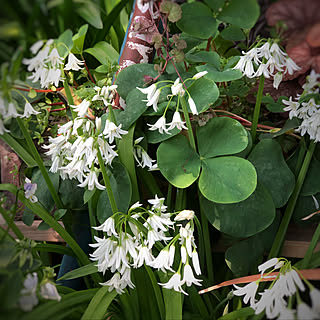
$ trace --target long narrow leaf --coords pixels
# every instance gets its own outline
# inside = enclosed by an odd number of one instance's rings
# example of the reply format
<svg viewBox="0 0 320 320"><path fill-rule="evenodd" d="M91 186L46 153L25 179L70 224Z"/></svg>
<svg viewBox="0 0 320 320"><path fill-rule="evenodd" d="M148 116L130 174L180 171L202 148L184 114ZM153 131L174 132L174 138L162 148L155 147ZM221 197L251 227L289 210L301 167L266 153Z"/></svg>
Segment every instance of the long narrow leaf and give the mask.
<svg viewBox="0 0 320 320"><path fill-rule="evenodd" d="M96 262L94 262L89 264L88 264L71 271L65 274L60 278L57 280L69 280L77 278L82 277L96 273L98 270L96 266Z"/></svg>
<svg viewBox="0 0 320 320"><path fill-rule="evenodd" d="M94 319L101 320L105 319L105 314L110 304L117 295L117 292L114 290L110 292L109 291L109 287L107 286L102 286L98 291L91 301L81 319L84 320L89 320Z"/></svg>
<svg viewBox="0 0 320 320"><path fill-rule="evenodd" d="M182 300L181 293L173 290L164 289L164 288L162 289L165 303L166 315L165 319L167 320L171 320L173 319L178 320L182 320Z"/></svg>
<svg viewBox="0 0 320 320"><path fill-rule="evenodd" d="M36 250L40 251L53 252L60 254L71 256L75 256L74 252L68 247L66 247L62 245L51 244L45 243L38 243L36 247Z"/></svg>
<svg viewBox="0 0 320 320"><path fill-rule="evenodd" d="M245 308L240 309L227 314L217 319L220 320L236 320L241 318L241 319L245 318L254 314L254 310L253 309L249 307L245 307Z"/></svg>

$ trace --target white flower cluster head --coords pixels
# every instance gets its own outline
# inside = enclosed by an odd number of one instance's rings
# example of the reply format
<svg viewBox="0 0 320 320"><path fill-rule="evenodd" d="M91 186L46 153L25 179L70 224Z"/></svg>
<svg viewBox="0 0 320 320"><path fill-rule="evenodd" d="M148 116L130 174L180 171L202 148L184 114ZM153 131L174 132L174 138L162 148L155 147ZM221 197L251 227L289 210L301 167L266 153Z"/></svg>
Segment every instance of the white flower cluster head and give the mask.
<svg viewBox="0 0 320 320"><path fill-rule="evenodd" d="M65 44L58 44L56 45L53 39L50 39L46 41L39 40L30 47L30 51L35 55L33 58L27 59L23 59L23 63L28 66L28 71L31 72L32 70L32 75L27 78L32 80L32 82L36 82L40 81L41 88L48 88L51 84L58 88L59 82L63 80L62 70L72 70L77 71L84 68L81 66L85 63L78 59L70 52L68 56L68 62L64 67L64 58L60 56L56 46L63 45Z"/></svg>
<svg viewBox="0 0 320 320"><path fill-rule="evenodd" d="M24 281L24 286L20 293L19 303L20 307L23 311L28 312L32 310L39 302L39 297L48 300L53 300L60 301L61 297L58 292L55 285L51 281L47 280L42 281L38 287L38 276L36 272L28 273Z"/></svg>
<svg viewBox="0 0 320 320"><path fill-rule="evenodd" d="M292 75L294 71L301 69L284 51L282 51L277 43L270 40L261 45L253 48L247 52L242 52L243 56L240 56L240 59L234 68L240 70L243 74L249 78L259 77L262 75L266 78L272 77L274 81L273 84L274 88L278 89L278 87L282 80L283 74L287 73Z"/></svg>
<svg viewBox="0 0 320 320"><path fill-rule="evenodd" d="M109 291L116 290L119 294L123 293L126 287L134 288L135 286L131 280L131 268L139 268L144 265L160 270L165 273L169 272L173 274L167 283L158 283L168 289L172 289L187 294L182 288L183 285L191 286L192 284L201 285L201 280L194 278L193 268L197 276L201 274L200 266L193 235L194 229L194 212L191 210L184 210L179 213L167 213L167 206L164 205L164 198L160 198L156 197L148 201L152 208L146 209L138 202L131 206L126 214L119 212L110 217L100 227L93 227L97 230L103 232L103 238L95 237L96 243L90 245L96 250L90 255L92 261L97 261L98 271L104 274L107 269L114 273L112 279L100 284L105 286L109 286ZM174 231L175 227L179 227L179 232L173 238L170 234L170 230ZM175 261L175 256L180 254L180 262ZM187 221L184 225L175 223L178 221ZM175 265L178 265L178 271L174 270ZM174 221L170 218L175 215ZM158 247L164 247L159 251ZM154 256L158 252L158 256Z"/></svg>
<svg viewBox="0 0 320 320"><path fill-rule="evenodd" d="M183 83L180 82L179 76L174 82L169 80L167 81L162 81L153 84L146 88L141 88L137 87L142 93L147 94L147 100L142 101L147 102L147 106L152 106L155 112L159 109L157 107L161 92L164 88L169 87L171 88L171 94L167 97L170 97L168 104L165 110L163 115L153 124L148 124L150 131L157 130L162 134L164 133L169 134L171 129L177 128L180 130L184 129L187 130L187 128L184 121L182 121L179 111L179 98L183 96L186 91L183 87ZM171 101L174 96L178 96L178 101L177 105L176 110L170 123L166 123L165 115ZM197 108L195 103L187 90L188 98L188 103L192 113L196 116L198 113ZM202 77L208 73L207 71L203 71L194 75L192 78L186 79L184 83L189 80L196 80ZM169 82L170 84L157 88L158 84L163 82Z"/></svg>
<svg viewBox="0 0 320 320"><path fill-rule="evenodd" d="M302 95L296 97L295 102L290 96L289 100L281 100L287 106L282 110L289 111L289 118L297 117L302 120L300 126L296 129L303 137L307 132L311 139L316 142L320 141L320 97L319 93L320 81L320 74L318 74L312 70L310 74L306 79L306 82L303 86L304 91Z"/></svg>
<svg viewBox="0 0 320 320"><path fill-rule="evenodd" d="M59 172L62 179L68 178L71 179L76 178L79 182L80 187L88 187L89 190L93 190L95 187L101 190L106 188L98 182L98 177L100 171L98 157L99 150L105 165L111 166L113 159L119 155L115 150L115 138L120 139L122 135L127 134L127 131L121 129L121 123L119 126L107 119L104 124L104 128L102 131L102 118L96 117L94 121L88 118L88 109L91 105L91 101L83 100L78 106L70 106L78 112L78 117L73 120L66 123L59 128L57 137L48 139L50 144L42 147L49 150L45 154L51 157L52 163L50 170L52 172Z"/></svg>
<svg viewBox="0 0 320 320"><path fill-rule="evenodd" d="M312 286L309 282L305 281L310 290L310 295L311 307L301 300L299 293L299 291L305 291L305 286L296 269L292 267L290 262L283 258L272 258L258 267L258 269L261 273L261 278L242 287L234 285L236 289L233 294L237 296L244 296L243 300L246 305L250 301L250 307L254 309L256 315L265 312L266 318L271 319L296 320L303 320L307 319L312 320L320 319L320 291ZM256 299L259 283L263 278L267 278L274 279L269 288L260 293L260 299ZM292 305L292 299L295 295L297 299L297 307L295 310ZM280 269L278 275L269 275L273 270Z"/></svg>
<svg viewBox="0 0 320 320"><path fill-rule="evenodd" d="M5 127L4 122L5 120L13 118L27 118L31 116L33 114L35 115L41 113L37 111L32 107L32 106L26 99L26 101L23 114L19 114L17 111L15 102L14 101L10 101L10 102L6 99L0 94L0 135L2 135L6 132L11 132Z"/></svg>

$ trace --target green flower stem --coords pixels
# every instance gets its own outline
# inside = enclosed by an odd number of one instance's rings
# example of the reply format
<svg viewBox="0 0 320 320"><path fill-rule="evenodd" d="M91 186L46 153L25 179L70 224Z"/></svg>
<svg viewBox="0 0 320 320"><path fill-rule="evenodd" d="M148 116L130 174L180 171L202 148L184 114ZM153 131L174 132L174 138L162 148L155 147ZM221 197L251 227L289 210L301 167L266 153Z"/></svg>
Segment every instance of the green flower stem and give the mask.
<svg viewBox="0 0 320 320"><path fill-rule="evenodd" d="M70 106L70 105L74 105L74 101L69 85L67 81L67 79L66 78L63 82L63 87L64 85L65 92L72 116L72 117L74 120L77 116L77 112L73 111L73 110ZM61 69L62 74L64 74L64 70L62 65L62 71Z"/></svg>
<svg viewBox="0 0 320 320"><path fill-rule="evenodd" d="M172 199L172 195L173 187L171 183L168 183L167 199L168 211L171 212L172 204L171 205Z"/></svg>
<svg viewBox="0 0 320 320"><path fill-rule="evenodd" d="M319 241L320 237L320 225L319 223L314 234L311 241L306 253L302 261L301 267L299 268L303 269L307 269L309 265L313 252L315 248Z"/></svg>
<svg viewBox="0 0 320 320"><path fill-rule="evenodd" d="M188 130L189 141L192 148L196 151L196 146L192 128L191 123L189 116L189 115L186 102L184 98L185 97L182 97L180 98L183 111L184 115L184 116Z"/></svg>
<svg viewBox="0 0 320 320"><path fill-rule="evenodd" d="M288 226L292 216L294 209L304 181L306 175L308 171L309 165L311 161L313 153L315 149L316 144L313 140L309 146L301 168L298 176L296 182L294 190L290 198L282 220L271 249L269 254L268 259L278 256L282 247Z"/></svg>
<svg viewBox="0 0 320 320"><path fill-rule="evenodd" d="M108 107L110 120L112 122L116 125L117 125L117 123L114 112L112 106L113 105L109 105Z"/></svg>
<svg viewBox="0 0 320 320"><path fill-rule="evenodd" d="M257 95L256 102L254 110L253 119L251 129L252 139L253 143L255 142L256 138L256 132L259 118L260 112L261 102L263 94L264 84L265 79L263 75L260 78L259 86Z"/></svg>
<svg viewBox="0 0 320 320"><path fill-rule="evenodd" d="M24 236L20 230L16 225L12 219L10 217L6 210L0 206L0 212L5 220L8 226L14 233L18 239L22 240L24 237Z"/></svg>
<svg viewBox="0 0 320 320"><path fill-rule="evenodd" d="M210 283L214 283L214 276L212 260L211 246L210 241L210 237L207 218L205 215L201 206L201 201L200 203L200 208L201 220L203 239L204 248L203 248L202 252L206 253L205 254L206 265L208 276Z"/></svg>
<svg viewBox="0 0 320 320"><path fill-rule="evenodd" d="M32 154L40 170L43 177L44 178L50 193L56 205L59 209L63 208L63 204L57 192L54 187L47 171L45 167L42 159L36 148L28 131L25 125L23 120L17 117L17 121L19 126L28 145L30 154Z"/></svg>
<svg viewBox="0 0 320 320"><path fill-rule="evenodd" d="M91 197L88 202L89 219L90 223L90 227L92 242L95 242L94 237L94 236L98 237L98 231L93 228L97 226L95 215L95 209L93 205L93 201Z"/></svg>
<svg viewBox="0 0 320 320"><path fill-rule="evenodd" d="M185 208L184 203L185 193L185 189L177 188L176 196L175 211L179 211L184 209Z"/></svg>
<svg viewBox="0 0 320 320"><path fill-rule="evenodd" d="M105 165L103 160L99 148L97 154L101 171L102 171L103 178L108 196L113 214L117 213L118 211L116 203L112 189L109 177L106 170Z"/></svg>

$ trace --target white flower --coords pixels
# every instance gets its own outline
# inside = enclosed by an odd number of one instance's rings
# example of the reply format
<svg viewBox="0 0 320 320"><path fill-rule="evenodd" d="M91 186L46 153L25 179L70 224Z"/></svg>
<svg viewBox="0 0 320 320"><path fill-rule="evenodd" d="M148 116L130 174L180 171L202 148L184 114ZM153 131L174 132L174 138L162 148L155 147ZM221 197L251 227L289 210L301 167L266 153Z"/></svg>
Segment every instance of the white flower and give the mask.
<svg viewBox="0 0 320 320"><path fill-rule="evenodd" d="M74 111L78 112L78 116L81 117L85 116L87 113L88 109L91 104L91 102L85 99L78 105L70 105L74 110Z"/></svg>
<svg viewBox="0 0 320 320"><path fill-rule="evenodd" d="M68 61L64 68L64 70L72 70L77 71L83 69L82 65L84 65L84 61L82 61L76 58L75 55L70 52L68 56Z"/></svg>
<svg viewBox="0 0 320 320"><path fill-rule="evenodd" d="M1 118L0 119L0 135L2 135L6 132L10 132L10 130L6 129Z"/></svg>
<svg viewBox="0 0 320 320"><path fill-rule="evenodd" d="M17 113L14 103L10 102L8 105L8 108L6 114L5 113L4 118L8 118L12 117L15 118L21 116L21 115ZM35 109L34 112L36 112Z"/></svg>
<svg viewBox="0 0 320 320"><path fill-rule="evenodd" d="M262 273L260 274L263 275L266 270L270 268L274 267L274 269L276 269L282 266L283 264L284 263L277 258L271 258L271 259L262 264L261 263L258 267L258 271ZM281 262L281 264L278 263Z"/></svg>
<svg viewBox="0 0 320 320"><path fill-rule="evenodd" d="M192 249L193 245L195 247L194 241L193 230L191 227L190 222L184 227L181 226L179 231L180 235L180 240L181 244L184 243L185 243L188 255L190 256L188 257L192 257Z"/></svg>
<svg viewBox="0 0 320 320"><path fill-rule="evenodd" d="M156 162L155 164L152 163L157 161L152 159L151 158L144 149L140 146L136 146L135 145L133 154L135 159L140 167L145 168L143 167L148 167L149 169L153 169L157 166ZM141 161L139 159L140 157Z"/></svg>
<svg viewBox="0 0 320 320"><path fill-rule="evenodd" d="M147 237L148 248L151 249L156 241L165 241L170 240L173 238L171 237L167 237L162 230L157 231L149 227L150 228L148 232Z"/></svg>
<svg viewBox="0 0 320 320"><path fill-rule="evenodd" d="M288 57L285 62L285 64L286 72L290 74L288 75L292 75L294 71L297 71L301 69L290 57Z"/></svg>
<svg viewBox="0 0 320 320"><path fill-rule="evenodd" d="M278 72L274 75L273 86L274 88L278 89L279 86L282 80L283 75L282 72Z"/></svg>
<svg viewBox="0 0 320 320"><path fill-rule="evenodd" d="M167 283L157 283L167 289L174 289L175 291L184 293L185 295L189 295L182 289L182 285L185 283L181 280L181 276L180 273L175 273L169 280Z"/></svg>
<svg viewBox="0 0 320 320"><path fill-rule="evenodd" d="M142 100L147 102L147 106L153 106L154 111L156 112L157 110L157 105L160 95L161 92L159 88L158 90L155 84L152 84L152 85L146 88L138 88L138 87L136 88L142 92L142 93L147 94L147 100Z"/></svg>
<svg viewBox="0 0 320 320"><path fill-rule="evenodd" d="M315 312L318 316L320 319L320 290L315 288L314 288L310 290L310 295L312 307L313 312Z"/></svg>
<svg viewBox="0 0 320 320"><path fill-rule="evenodd" d="M198 115L197 107L196 106L194 100L190 97L189 96L188 101L192 114L197 115Z"/></svg>
<svg viewBox="0 0 320 320"><path fill-rule="evenodd" d="M233 291L233 294L237 296L244 296L243 300L246 305L250 299L250 306L252 307L255 305L256 301L255 297L258 287L257 281L256 283L255 281L248 284L243 287L240 287L234 284L234 287L238 290Z"/></svg>
<svg viewBox="0 0 320 320"><path fill-rule="evenodd" d="M149 266L151 266L152 265L155 258L154 257L152 254L152 253L151 249L146 246L141 244L137 249L138 251L138 255L136 259L134 261L134 265L133 263L134 268L138 268L142 266L144 263Z"/></svg>
<svg viewBox="0 0 320 320"><path fill-rule="evenodd" d="M113 143L115 137L116 138L121 138L121 135L127 134L129 132L121 129L121 124L118 126L117 126L112 122L107 119L105 125L104 132L103 130L103 134L108 140L109 138L109 143Z"/></svg>
<svg viewBox="0 0 320 320"><path fill-rule="evenodd" d="M57 49L55 48L54 47L46 60L46 62L50 62L52 67L55 68L59 68L59 65L63 64L63 58L61 57L60 56Z"/></svg>
<svg viewBox="0 0 320 320"><path fill-rule="evenodd" d="M185 265L187 258L187 253L186 248L183 244L180 248L181 261L183 265L184 263Z"/></svg>
<svg viewBox="0 0 320 320"><path fill-rule="evenodd" d="M318 314L311 309L306 303L302 302L303 303L299 303L297 307L297 319L300 320L318 320L319 318L319 314Z"/></svg>
<svg viewBox="0 0 320 320"><path fill-rule="evenodd" d="M292 97L290 97L289 100L282 99L282 103L288 106L284 108L283 107L283 111L289 111L289 119L292 119L294 117L298 117L299 113L298 109L300 105L299 102L292 101Z"/></svg>
<svg viewBox="0 0 320 320"><path fill-rule="evenodd" d="M118 244L113 252L111 257L108 262L108 268L112 269L111 270L111 272L115 272L117 270L121 272L119 273L123 273L125 269L126 268L130 268L130 267L126 253L125 249L122 245Z"/></svg>
<svg viewBox="0 0 320 320"><path fill-rule="evenodd" d="M180 78L177 78L174 83L171 87L171 89L172 95L177 96L177 95L182 96L184 95L185 91L183 88L182 82L181 84L180 82Z"/></svg>
<svg viewBox="0 0 320 320"><path fill-rule="evenodd" d="M40 40L36 42L30 47L30 51L34 54L36 54L43 45L44 44L43 40Z"/></svg>
<svg viewBox="0 0 320 320"><path fill-rule="evenodd" d="M169 131L175 128L175 127L181 130L183 129L188 130L188 129L185 125L184 126L185 122L181 120L180 113L176 111L173 116L172 122L167 124L169 125L168 129Z"/></svg>
<svg viewBox="0 0 320 320"><path fill-rule="evenodd" d="M33 109L33 108L29 102L26 102L25 105L24 111L23 115L20 116L23 118L27 118L31 116L32 115L40 114L42 112L39 112Z"/></svg>
<svg viewBox="0 0 320 320"><path fill-rule="evenodd" d="M26 199L30 200L33 204L34 203L38 201L38 199L35 195L35 193L37 189L37 184L35 183L31 183L31 180L27 178L25 178L25 182L24 187L25 192L24 194Z"/></svg>
<svg viewBox="0 0 320 320"><path fill-rule="evenodd" d="M28 274L25 279L24 282L24 286L20 293L19 303L20 307L23 311L31 311L35 305L36 306L38 303L38 298L36 293L38 282L38 277L36 272L31 273L33 274Z"/></svg>
<svg viewBox="0 0 320 320"><path fill-rule="evenodd" d="M118 237L118 235L115 229L115 222L113 217L108 217L103 224L97 227L93 227L94 229L102 231L106 233L107 233L108 236L110 236L114 235Z"/></svg>
<svg viewBox="0 0 320 320"><path fill-rule="evenodd" d="M100 285L105 286L109 286L109 287L108 291L110 292L115 289L118 294L120 294L124 293L124 290L122 288L122 284L121 277L119 272L116 272L111 279L103 283L100 283Z"/></svg>
<svg viewBox="0 0 320 320"><path fill-rule="evenodd" d="M93 190L95 187L100 190L104 190L105 188L105 186L101 185L98 180L97 173L95 170L90 170L89 174L87 175L85 179L82 183L77 186L81 187L85 187L88 186L88 190Z"/></svg>
<svg viewBox="0 0 320 320"><path fill-rule="evenodd" d="M184 284L185 282L188 287L192 285L193 284L198 285L196 286L201 286L201 281L203 280L197 279L195 278L191 267L189 264L187 264L184 266L183 277L182 281Z"/></svg>
<svg viewBox="0 0 320 320"><path fill-rule="evenodd" d="M173 219L176 221L191 220L193 219L195 214L193 210L183 210Z"/></svg>
<svg viewBox="0 0 320 320"><path fill-rule="evenodd" d="M164 205L165 198L158 198L158 197L156 194L154 199L149 199L148 201L152 206L152 210L160 210L162 212L166 211L167 207L167 206Z"/></svg>
<svg viewBox="0 0 320 320"><path fill-rule="evenodd" d="M202 77L208 73L208 71L201 71L203 72L199 72L192 77L193 80L196 80Z"/></svg>
<svg viewBox="0 0 320 320"><path fill-rule="evenodd" d="M200 275L201 273L200 264L198 254L195 248L194 249L192 253L192 263L195 271L197 275Z"/></svg>
<svg viewBox="0 0 320 320"><path fill-rule="evenodd" d="M171 268L173 261L172 255L173 257L174 255L174 250L173 252L171 251L167 248L161 250L157 257L156 257L150 265L154 268L159 269L163 272L167 272L164 270L175 271Z"/></svg>
<svg viewBox="0 0 320 320"><path fill-rule="evenodd" d="M296 311L294 309L282 308L280 311L280 313L277 319L278 320L294 320L296 319L295 315L296 317Z"/></svg>
<svg viewBox="0 0 320 320"><path fill-rule="evenodd" d="M58 292L56 287L53 283L49 282L45 282L47 283L41 284L40 289L40 294L44 299L60 301L61 299L61 297Z"/></svg>
<svg viewBox="0 0 320 320"><path fill-rule="evenodd" d="M163 116L159 118L156 123L152 125L150 124L147 125L150 126L149 130L154 131L154 130L158 130L162 135L164 131L166 134L170 134L170 133L166 127L167 126L165 117Z"/></svg>

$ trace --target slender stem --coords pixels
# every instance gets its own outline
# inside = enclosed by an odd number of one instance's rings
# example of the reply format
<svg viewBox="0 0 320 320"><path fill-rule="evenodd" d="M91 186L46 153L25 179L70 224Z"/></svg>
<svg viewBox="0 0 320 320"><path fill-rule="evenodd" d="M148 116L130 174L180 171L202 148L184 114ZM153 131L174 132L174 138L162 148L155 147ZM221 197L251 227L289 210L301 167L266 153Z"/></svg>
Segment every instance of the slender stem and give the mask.
<svg viewBox="0 0 320 320"><path fill-rule="evenodd" d="M74 105L74 101L69 85L67 81L67 79L66 78L63 82L64 87L68 103L69 107L71 105ZM74 119L77 117L77 113L70 107L71 112L73 120ZM64 72L63 68L62 71L63 72Z"/></svg>
<svg viewBox="0 0 320 320"><path fill-rule="evenodd" d="M17 238L21 240L25 237L24 236L20 230L16 225L12 219L10 217L6 210L0 206L0 212L5 220L8 226L14 233L17 237Z"/></svg>
<svg viewBox="0 0 320 320"><path fill-rule="evenodd" d="M256 134L257 126L259 118L260 112L261 102L263 94L264 84L265 79L263 75L260 78L259 86L257 95L255 107L253 117L252 125L251 129L252 139L254 143L256 139Z"/></svg>
<svg viewBox="0 0 320 320"><path fill-rule="evenodd" d="M28 131L22 119L17 118L17 121L29 148L29 151L33 156L40 170L43 177L44 178L50 193L56 205L59 209L63 208L63 204L57 192L54 187L47 171L45 167L42 159L36 148Z"/></svg>
<svg viewBox="0 0 320 320"><path fill-rule="evenodd" d="M320 237L320 224L318 224L318 225L310 243L310 244L305 255L300 268L303 269L307 269L309 265L313 252L315 248L319 241Z"/></svg>
<svg viewBox="0 0 320 320"><path fill-rule="evenodd" d="M175 211L183 210L184 209L183 205L183 201L185 189L183 189L177 188L176 198Z"/></svg>
<svg viewBox="0 0 320 320"><path fill-rule="evenodd" d="M185 120L186 120L186 123L188 130L189 141L192 148L196 151L196 146L192 128L187 107L186 102L184 98L185 97L182 97L180 98L183 111Z"/></svg>
<svg viewBox="0 0 320 320"><path fill-rule="evenodd" d="M172 199L172 195L173 187L171 183L169 183L168 185L167 198L167 202L166 200L168 207L168 211L171 212L172 204L171 205Z"/></svg>
<svg viewBox="0 0 320 320"><path fill-rule="evenodd" d="M92 242L95 242L94 238L95 236L98 237L98 232L92 227L96 227L97 225L95 215L95 211L93 206L93 202L92 197L90 200L89 198L88 205L89 217L91 234Z"/></svg>
<svg viewBox="0 0 320 320"><path fill-rule="evenodd" d="M105 165L103 160L99 148L97 154L101 171L102 171L103 178L108 196L113 214L117 213L118 211L116 203L112 189L109 177L106 170Z"/></svg>
<svg viewBox="0 0 320 320"><path fill-rule="evenodd" d="M282 247L288 226L290 221L299 195L306 175L308 171L309 165L312 158L313 153L315 149L316 144L313 140L310 144L308 149L298 176L296 182L294 190L290 198L282 220L271 249L269 254L268 259L278 256Z"/></svg>

